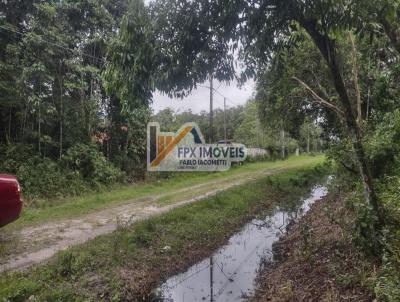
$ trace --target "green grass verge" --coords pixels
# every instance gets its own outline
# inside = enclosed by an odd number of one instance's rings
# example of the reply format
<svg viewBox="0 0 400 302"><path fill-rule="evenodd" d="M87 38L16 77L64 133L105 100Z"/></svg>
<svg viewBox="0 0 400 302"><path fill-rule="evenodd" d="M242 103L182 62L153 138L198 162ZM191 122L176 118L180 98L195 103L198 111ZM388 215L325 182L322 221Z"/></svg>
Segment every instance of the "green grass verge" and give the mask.
<svg viewBox="0 0 400 302"><path fill-rule="evenodd" d="M49 201L47 207L37 209L31 208L25 208L19 220L5 227L4 231L13 230L29 225L67 218L71 218L109 207L125 203L130 200L139 199L162 194L171 194L170 198L166 197L162 199L163 203L167 203L169 199L176 200L175 191L208 182L213 183L213 181L227 181L247 176L254 172L271 169L289 169L323 162L325 156L301 156L297 157L292 157L284 161L247 163L241 166L236 166L227 171L215 173L193 173L187 172L174 174L171 178L167 179L141 183L129 186L120 186L109 191L87 194L81 196L68 199Z"/></svg>
<svg viewBox="0 0 400 302"><path fill-rule="evenodd" d="M307 192L312 184L316 182L326 172L314 163L307 168L298 168L276 175L263 178L219 193L215 196L171 211L125 228L120 228L112 234L101 236L84 244L59 253L46 265L30 269L26 272L6 273L0 277L0 301L26 301L30 298L34 301L136 301L141 300L155 287L169 276L183 270L209 254L221 245L247 221L252 217L265 214L275 205L297 200ZM167 252L162 248L167 245L172 248Z"/></svg>

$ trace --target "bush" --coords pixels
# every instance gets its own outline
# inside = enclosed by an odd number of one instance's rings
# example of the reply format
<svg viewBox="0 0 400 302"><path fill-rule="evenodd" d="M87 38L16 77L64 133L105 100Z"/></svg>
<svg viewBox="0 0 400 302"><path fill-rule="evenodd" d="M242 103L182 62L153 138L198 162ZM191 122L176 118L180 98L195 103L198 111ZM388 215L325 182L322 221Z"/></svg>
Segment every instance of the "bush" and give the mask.
<svg viewBox="0 0 400 302"><path fill-rule="evenodd" d="M265 161L269 161L273 159L269 156L271 155L265 154L257 154L259 155L251 156L247 156L246 161L247 162L252 162Z"/></svg>
<svg viewBox="0 0 400 302"><path fill-rule="evenodd" d="M128 154L121 153L114 158L113 162L115 166L120 167L120 169L124 172L127 177L127 180L132 181L139 179L144 179L145 177L146 165L147 165L146 160L145 158L139 158L135 156L130 156L132 155Z"/></svg>
<svg viewBox="0 0 400 302"><path fill-rule="evenodd" d="M375 292L380 301L400 301L400 219L400 193L399 189L400 183L400 175L385 176L380 182L378 188L379 196L383 203L384 204L387 223L385 227L383 241L385 249L382 259L382 265L378 273L378 278L375 288Z"/></svg>
<svg viewBox="0 0 400 302"><path fill-rule="evenodd" d="M400 253L397 246L396 254L386 255L383 258L383 264L380 269L375 287L375 293L379 301L386 301L391 302L400 301L400 277L399 273L400 267L400 261L399 257Z"/></svg>
<svg viewBox="0 0 400 302"><path fill-rule="evenodd" d="M110 185L116 182L124 180L124 175L118 168L114 167L94 145L90 145L78 144L67 150L61 161L57 161L47 157L41 157L36 155L32 147L20 144L0 145L0 173L6 173L13 174L17 176L21 186L24 197L28 205L40 205L42 199L48 199L81 194L92 189L98 189L104 185Z"/></svg>
<svg viewBox="0 0 400 302"><path fill-rule="evenodd" d="M377 178L381 177L387 174L398 174L399 170L400 147L399 143L400 137L400 110L396 110L386 114L381 122L373 133L370 134L367 138L367 145L366 143L367 154L371 163L373 175Z"/></svg>
<svg viewBox="0 0 400 302"><path fill-rule="evenodd" d="M123 179L123 173L111 164L98 149L95 145L76 144L76 145L68 149L68 150L62 159L62 165L66 168L80 174L83 179L93 185L97 186L104 183L105 185L112 184Z"/></svg>
<svg viewBox="0 0 400 302"><path fill-rule="evenodd" d="M13 174L17 174L18 169L20 165L25 163L28 160L35 155L33 149L31 145L17 144L9 144L5 145L0 145L0 172L5 173Z"/></svg>
<svg viewBox="0 0 400 302"><path fill-rule="evenodd" d="M85 184L78 174L71 171L65 171L54 161L48 158L42 158L35 156L24 163L20 164L17 170L16 174L21 185L24 196L31 200L35 200L40 198L59 197L67 195L76 195L85 190Z"/></svg>

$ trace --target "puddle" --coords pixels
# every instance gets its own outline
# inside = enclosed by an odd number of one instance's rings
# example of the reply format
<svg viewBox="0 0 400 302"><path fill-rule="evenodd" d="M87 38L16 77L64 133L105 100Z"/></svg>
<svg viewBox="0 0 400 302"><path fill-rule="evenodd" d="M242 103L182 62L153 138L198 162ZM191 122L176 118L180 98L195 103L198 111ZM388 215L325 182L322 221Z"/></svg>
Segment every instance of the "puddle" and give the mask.
<svg viewBox="0 0 400 302"><path fill-rule="evenodd" d="M241 231L230 238L228 244L222 247L210 257L194 265L185 272L170 278L155 291L155 296L159 296L151 301L173 302L216 301L244 301L253 292L258 271L261 265L272 258L272 246L285 231L287 226L293 219L297 219L307 212L313 203L327 194L327 188L323 186L315 186L309 197L303 200L299 200L295 205L275 208L273 212L263 220L255 219L245 225Z"/></svg>

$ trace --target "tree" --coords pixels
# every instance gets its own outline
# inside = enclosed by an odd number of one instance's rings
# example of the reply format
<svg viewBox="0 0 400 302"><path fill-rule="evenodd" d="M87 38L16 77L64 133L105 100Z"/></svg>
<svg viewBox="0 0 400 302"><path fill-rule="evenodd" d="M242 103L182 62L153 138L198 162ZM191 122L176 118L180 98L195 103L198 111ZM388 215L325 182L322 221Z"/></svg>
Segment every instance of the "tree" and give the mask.
<svg viewBox="0 0 400 302"><path fill-rule="evenodd" d="M121 107L122 115L126 122L126 141L123 148L124 152L123 157L120 161L125 162L131 157L135 165L143 166L144 162L145 151L146 125L150 116L150 111L149 107L154 89L154 79L153 72L156 64L155 57L155 52L154 37L147 9L142 0L134 0L129 2L127 12L122 19L118 36L113 39L110 45L108 54L110 58L109 64L103 74L103 81L107 94L114 99L119 100ZM130 164L129 169L134 169Z"/></svg>
<svg viewBox="0 0 400 302"><path fill-rule="evenodd" d="M265 134L264 130L258 118L257 110L258 110L256 101L251 100L246 103L241 114L241 122L238 126L235 131L234 141L242 143L249 147L266 148L270 146L270 142Z"/></svg>
<svg viewBox="0 0 400 302"><path fill-rule="evenodd" d="M162 131L169 131L176 132L184 123L191 122L196 122L203 134L206 141L208 141L209 117L208 112L204 111L197 113L192 112L190 109L182 112L177 112L169 108L167 108L160 111L151 118L151 120L159 122ZM243 118L242 113L244 109L243 106L238 106L234 107L226 108L226 117L227 139L233 139L236 134L236 132L241 126ZM216 141L224 139L224 112L220 109L216 109L214 112L214 116L213 131L216 135L215 136Z"/></svg>
<svg viewBox="0 0 400 302"><path fill-rule="evenodd" d="M206 81L211 74L220 80L232 80L235 76L235 69L233 51L239 47L237 43L229 44L233 32L226 31L224 27L230 28L236 26L236 22L225 17L227 12L233 19L242 5L242 1L231 1L224 13L220 15L221 3L213 1L175 1L163 0L150 3L151 16L154 21L154 33L157 38L158 51L156 60L157 72L157 78L156 85L159 90L177 97L183 97L198 84ZM223 25L225 21L231 23Z"/></svg>
<svg viewBox="0 0 400 302"><path fill-rule="evenodd" d="M170 108L166 108L158 112L152 119L160 123L160 127L161 126L163 131L176 131L175 126L175 114L174 110Z"/></svg>
<svg viewBox="0 0 400 302"><path fill-rule="evenodd" d="M143 169L143 158L133 155L137 153L143 154L143 139L134 139L139 131L142 137L142 130L137 127L136 120L144 120L141 115L128 114L122 115L123 106L118 96L106 94L101 75L111 58L108 49L120 26L120 21L126 10L127 0L98 0L28 1L0 1L0 129L0 144L1 170L21 176L27 192L31 192L30 179L25 175L37 175L32 170L39 163L48 168L48 179L55 178L61 187L62 181L56 171L61 171L65 167L63 159L71 148L77 147L81 151L88 147L92 148L92 142L98 143L92 150L103 151L113 163L130 169L125 163L118 160L123 154L135 158L135 168ZM67 168L64 177L71 177ZM42 187L36 191L45 191Z"/></svg>
<svg viewBox="0 0 400 302"><path fill-rule="evenodd" d="M46 149L48 156L62 155L64 150L78 142L89 143L100 121L98 113L105 102L105 94L99 77L106 55L106 44L115 29L120 14L119 5L120 0L106 1L94 1L90 0L68 1L58 3L48 2L23 1L26 5L12 3L8 1L0 3L7 14L6 19L1 19L3 26L0 30L3 39L2 48L5 69L9 70L11 76L6 78L12 80L3 82L1 86L3 99L0 106L0 114L8 117L10 123L8 138L0 137L1 141L28 143L35 143L39 155Z"/></svg>
<svg viewBox="0 0 400 302"><path fill-rule="evenodd" d="M352 21L353 26L359 31L363 31L366 29L376 34L377 32L376 28L378 27L387 37L390 41L393 47L400 53L400 25L398 21L400 13L400 6L398 0L385 0L379 1L366 0L362 1L353 1L353 9L349 10L346 18Z"/></svg>
<svg viewBox="0 0 400 302"><path fill-rule="evenodd" d="M310 119L306 119L304 123L301 125L300 130L300 134L303 144L304 142L306 152L310 154L310 151L317 152L321 150L322 140L321 141L322 128L317 125L309 120Z"/></svg>
<svg viewBox="0 0 400 302"><path fill-rule="evenodd" d="M262 123L269 127L284 130L294 138L300 139L299 125L302 125L307 118L317 122L324 129L324 133L326 140L330 137L343 137L341 130L340 123L337 119L334 113L314 102L311 96L305 90L292 80L294 76L302 79L313 87L314 91L335 103L335 91L330 82L329 72L324 63L323 58L310 40L300 31L299 36L300 40L296 44L279 50L275 52L268 65L264 69L259 71L255 97L259 105L259 113Z"/></svg>
<svg viewBox="0 0 400 302"><path fill-rule="evenodd" d="M204 37L201 41L217 41L222 43L221 52L215 52L213 57L215 61L230 59L229 67L233 62L233 56L229 56L228 46L232 45L230 51L234 51L241 45L241 57L246 65L244 77L252 75L270 61L271 56L281 48L296 42L292 39L299 30L304 30L311 39L322 56L329 71L329 75L338 99L338 105L334 104L320 96L306 83L298 78L293 78L312 97L313 101L335 113L338 119L343 121L351 140L360 175L364 186L366 199L373 209L376 216L376 229L384 224L384 216L376 195L363 144L363 137L360 111L354 111L353 108L359 108L360 98L358 92L354 98L350 93L342 73L341 51L337 39L348 35L348 30L353 28L356 22L352 16L348 14L349 9L354 7L353 2L348 0L334 1L302 1L292 0L284 1L272 0L221 2L198 1L194 2L167 0L157 3L153 10L161 20L159 30L163 33L168 33L169 39L162 39L164 48L170 40L173 51L168 62L173 62L178 70L183 70L185 77L175 79L180 83L170 88L173 92L183 88L192 89L194 81L204 79L208 71L197 69L188 60L177 61L175 54L188 54L192 57L203 58L202 48L197 46L190 47L191 35L203 29ZM353 63L354 89L358 90L356 55L353 46ZM233 75L233 69L224 69L228 73L215 76L223 80ZM181 26L182 15L188 21L184 27ZM179 37L179 45L174 37Z"/></svg>

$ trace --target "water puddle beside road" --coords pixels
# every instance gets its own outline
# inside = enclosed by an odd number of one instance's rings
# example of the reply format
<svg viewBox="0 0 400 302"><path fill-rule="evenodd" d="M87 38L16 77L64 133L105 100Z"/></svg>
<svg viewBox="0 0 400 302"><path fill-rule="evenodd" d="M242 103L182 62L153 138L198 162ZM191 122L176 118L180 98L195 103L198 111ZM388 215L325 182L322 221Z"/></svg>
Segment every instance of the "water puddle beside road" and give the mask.
<svg viewBox="0 0 400 302"><path fill-rule="evenodd" d="M264 219L255 219L245 225L241 231L230 238L228 244L222 247L210 257L192 266L185 272L171 277L155 291L156 297L151 301L178 302L211 301L215 302L224 301L243 301L253 292L258 271L261 265L272 259L272 246L286 230L288 224L299 218L307 212L313 203L327 194L327 188L323 186L315 186L309 197L280 207L276 207L273 212Z"/></svg>

